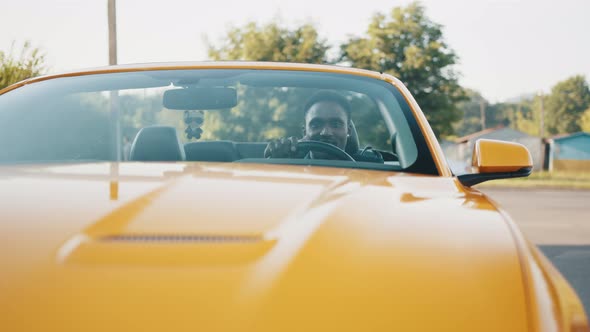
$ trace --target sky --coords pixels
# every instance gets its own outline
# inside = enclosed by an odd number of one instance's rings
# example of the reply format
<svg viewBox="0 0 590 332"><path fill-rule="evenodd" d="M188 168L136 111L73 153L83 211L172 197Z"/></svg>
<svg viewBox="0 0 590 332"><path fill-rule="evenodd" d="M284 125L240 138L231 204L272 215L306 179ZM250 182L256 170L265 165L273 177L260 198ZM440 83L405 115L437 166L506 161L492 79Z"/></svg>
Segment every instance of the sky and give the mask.
<svg viewBox="0 0 590 332"><path fill-rule="evenodd" d="M590 0L423 0L429 19L442 25L445 41L460 56L456 69L460 74L460 85L479 91L490 102L498 102L525 94L546 93L558 82L574 75L584 75L590 80ZM315 0L282 1L272 0L225 0L209 1L185 0L117 0L118 63L134 63L207 60L207 41L218 45L228 30L253 21L264 24L276 21L290 28L306 23L314 24L322 36L334 47L351 37L364 35L372 16L377 13L388 14L394 7L408 5L409 0L365 0L355 3L351 1ZM0 51L17 53L26 40L46 54L47 74L83 68L104 66L108 64L108 33L107 0L0 0Z"/></svg>

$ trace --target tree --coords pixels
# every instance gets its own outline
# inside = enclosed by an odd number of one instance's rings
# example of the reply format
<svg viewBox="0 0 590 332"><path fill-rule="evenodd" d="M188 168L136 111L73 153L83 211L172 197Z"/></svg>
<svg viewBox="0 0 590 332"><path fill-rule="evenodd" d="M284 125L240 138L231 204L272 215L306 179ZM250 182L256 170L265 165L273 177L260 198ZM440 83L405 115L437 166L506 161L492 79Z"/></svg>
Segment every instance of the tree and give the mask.
<svg viewBox="0 0 590 332"><path fill-rule="evenodd" d="M541 111L540 113L541 103L541 96L535 96L528 99L521 100L516 110L512 121L512 125L514 129L524 132L532 136L540 136Z"/></svg>
<svg viewBox="0 0 590 332"><path fill-rule="evenodd" d="M485 128L492 128L501 126L508 127L514 127L516 113L522 109L522 105L510 103L489 103L479 92L469 89L465 89L467 100L459 102L457 105L462 114L462 120L454 124L454 128L457 135L464 136L482 130L481 115L481 105L484 104Z"/></svg>
<svg viewBox="0 0 590 332"><path fill-rule="evenodd" d="M29 42L25 42L20 52L19 56L15 59L13 52L13 48L7 53L0 51L0 89L1 89L19 81L40 75L44 70L44 56L38 48L32 48Z"/></svg>
<svg viewBox="0 0 590 332"><path fill-rule="evenodd" d="M396 7L387 15L375 14L364 37L354 37L341 46L341 60L349 63L356 67L387 73L399 78L406 85L421 106L435 132L439 135L448 135L453 133L452 123L460 119L460 111L456 103L465 99L463 89L458 85L457 75L453 69L458 59L455 53L443 40L442 26L432 21L426 16L424 7L415 1L406 7Z"/></svg>
<svg viewBox="0 0 590 332"><path fill-rule="evenodd" d="M269 93L269 89L258 89L254 87L241 87L238 91L240 101L237 107L230 110L205 113L204 132L203 139L216 139L221 137L239 141L258 141L293 135L300 136L301 132L302 115L299 109L293 109L294 105L298 105L297 100L305 100L309 95L304 92L289 90L285 91L278 89L272 92L272 95L260 95ZM328 63L327 52L329 45L321 38L313 25L307 24L292 30L286 28L275 22L260 26L252 21L242 27L230 29L221 46L209 45L209 57L214 60L238 60L313 63Z"/></svg>
<svg viewBox="0 0 590 332"><path fill-rule="evenodd" d="M550 134L574 133L581 130L581 119L584 113L590 106L590 90L584 76L576 75L556 84L552 89L551 93L546 99L545 105L546 109L545 111L546 127Z"/></svg>
<svg viewBox="0 0 590 332"><path fill-rule="evenodd" d="M318 32L312 24L306 24L293 30L281 26L275 22L260 26L252 22L240 28L236 27L230 29L222 46L218 48L209 44L209 57L214 60L238 60L313 63L328 63L327 52L329 46L324 39L320 38Z"/></svg>
<svg viewBox="0 0 590 332"><path fill-rule="evenodd" d="M71 94L63 95L57 94L45 95L42 90L40 97L23 99L17 93L15 98L21 98L19 102L12 103L12 107L0 109L0 161L40 160L109 159L109 118L105 108L107 104L106 99L98 93L86 94ZM5 97L10 100L10 93Z"/></svg>
<svg viewBox="0 0 590 332"><path fill-rule="evenodd" d="M488 104L487 100L478 92L470 89L465 89L466 100L459 102L457 106L462 114L462 119L454 124L454 131L459 136L464 136L481 130L481 119L480 104L482 103Z"/></svg>
<svg viewBox="0 0 590 332"><path fill-rule="evenodd" d="M590 108L586 110L581 117L581 121L580 124L581 130L586 132L590 132Z"/></svg>
<svg viewBox="0 0 590 332"><path fill-rule="evenodd" d="M486 127L489 128L501 126L508 127L514 127L514 125L516 114L519 110L522 110L522 107L517 104L509 103L495 103L487 106L485 111L486 123Z"/></svg>

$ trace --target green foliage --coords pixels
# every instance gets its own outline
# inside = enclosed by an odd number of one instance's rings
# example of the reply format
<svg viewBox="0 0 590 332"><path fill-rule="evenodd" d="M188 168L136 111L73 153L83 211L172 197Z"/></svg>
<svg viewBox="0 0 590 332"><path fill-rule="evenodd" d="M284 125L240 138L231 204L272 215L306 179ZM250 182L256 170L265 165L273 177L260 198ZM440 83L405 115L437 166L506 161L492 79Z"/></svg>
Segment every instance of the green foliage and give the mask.
<svg viewBox="0 0 590 332"><path fill-rule="evenodd" d="M373 18L364 37L353 38L341 46L341 59L357 67L391 74L403 81L421 106L435 132L440 135L448 135L453 133L452 123L460 119L460 111L457 106L457 102L465 99L463 90L459 85L453 67L457 61L457 57L453 50L444 42L441 25L432 21L427 17L423 6L416 2L406 7L396 7L388 15L376 14Z"/></svg>
<svg viewBox="0 0 590 332"><path fill-rule="evenodd" d="M589 132L590 132L590 108L586 110L581 117L580 126L582 131Z"/></svg>
<svg viewBox="0 0 590 332"><path fill-rule="evenodd" d="M162 93L150 93L144 92L137 92L122 94L118 97L121 123L121 134L132 140L140 129L147 126L158 125L162 125L175 127L183 141L189 141L183 134L186 127L183 118L184 112L182 111L165 109L162 104Z"/></svg>
<svg viewBox="0 0 590 332"><path fill-rule="evenodd" d="M307 92L300 89L280 89L272 90L241 87L238 91L239 104L231 110L209 111L205 114L204 131L203 139L229 139L237 141L260 141L287 136L301 136L303 113L299 105L309 97L311 92ZM228 33L221 47L209 46L209 57L214 60L234 60L267 61L313 63L327 63L327 51L329 47L325 40L321 39L314 26L307 24L293 30L288 29L275 22L260 26L252 21L241 28L232 28Z"/></svg>
<svg viewBox="0 0 590 332"><path fill-rule="evenodd" d="M541 106L541 97L537 96L532 99L525 100L516 105L515 104L516 109L511 125L515 129L523 132L528 134L532 136L538 136L540 133L540 122L541 114L540 110Z"/></svg>
<svg viewBox="0 0 590 332"><path fill-rule="evenodd" d="M377 106L374 101L365 96L355 96L357 95L348 97L351 102L351 107L354 111L352 116L356 127L359 139L360 147L365 147L366 145L370 145L374 148L386 150L391 150L391 144L390 135L385 123L382 119Z"/></svg>
<svg viewBox="0 0 590 332"><path fill-rule="evenodd" d="M291 31L275 22L260 26L252 21L242 27L235 27L230 30L221 47L217 48L209 44L209 57L214 60L239 60L262 61L294 62L305 63L324 63L328 61L326 53L329 48L325 40L320 38L317 31L313 25L306 24Z"/></svg>
<svg viewBox="0 0 590 332"><path fill-rule="evenodd" d="M502 126L507 127L514 126L516 114L522 110L522 104L502 103L491 104L477 91L466 89L465 93L468 99L458 103L458 107L461 111L463 115L462 119L454 125L456 133L460 136L464 136L482 130L481 115L481 108L483 103L485 120L485 128L493 128Z"/></svg>
<svg viewBox="0 0 590 332"><path fill-rule="evenodd" d="M483 98L479 92L469 89L465 89L466 100L461 101L457 105L458 109L462 111L462 119L454 124L454 131L458 136L462 137L481 130L480 105L482 101L487 105L487 101Z"/></svg>
<svg viewBox="0 0 590 332"><path fill-rule="evenodd" d="M455 53L447 46L442 37L441 26L427 19L422 5L415 3L407 7L393 9L389 17L379 14L374 17L366 37L352 39L340 47L342 53L340 59L358 67L392 74L405 82L424 110L436 133L445 135L453 132L452 123L458 119L460 112L456 106L457 102L464 99L462 90L458 84L456 75L452 68L457 60ZM314 26L309 24L290 30L275 22L261 26L253 22L241 27L231 29L219 47L209 45L209 57L214 60L241 60L322 63L329 62L327 51L329 47L324 39L320 38ZM292 103L287 102L281 105L249 105L242 103L232 110L239 121L234 120L230 123L229 112L207 112L204 128L207 135L203 138L234 137L242 140L265 139L294 134L300 136L301 128L284 128L285 123L301 123L300 110L285 109ZM380 114L372 104L350 95L354 111L366 110L361 117L354 115L352 119L366 122L365 126L357 125L359 136L373 142L387 142L389 135L384 125L380 125ZM276 100L299 99L300 103L307 97L290 91L287 95L277 92ZM364 126L372 129L362 133Z"/></svg>
<svg viewBox="0 0 590 332"><path fill-rule="evenodd" d="M584 113L590 106L590 90L584 76L578 75L556 84L552 89L551 93L546 99L546 127L550 134L573 133L581 130L581 119Z"/></svg>
<svg viewBox="0 0 590 332"><path fill-rule="evenodd" d="M462 136L481 130L480 103L484 102L486 128L502 125L534 135L540 135L541 111L541 97L537 96L517 103L488 103L478 92L463 89L459 86L454 66L459 58L443 39L442 26L428 19L424 7L417 1L405 7L395 7L388 14L379 13L374 16L364 36L351 38L341 46L339 60L352 66L391 74L405 83L420 105L437 135L446 136L455 134ZM215 60L243 60L318 63L331 62L327 55L328 45L324 39L320 38L314 26L309 24L290 30L275 22L265 25L259 25L253 22L230 30L220 47L209 46L209 56ZM256 105L251 100L232 110L240 121L227 125L230 112L210 112L206 118L206 126L209 131L207 138L214 138L220 135L246 140L255 139L265 139L300 133L300 127L285 128L285 124L299 116L300 112L287 108L286 104ZM555 85L550 96L544 99L545 123L548 135L590 129L590 94L584 76L576 76ZM371 137L368 141L379 142L386 137L387 130L383 126L373 125L371 131L359 133L360 137ZM378 123L379 112L369 111L356 119L371 127L370 123ZM349 95L356 112L373 109L370 103ZM303 101L305 96L291 91L286 94L278 92L274 101L298 98ZM362 131L364 126L358 124L357 128Z"/></svg>
<svg viewBox="0 0 590 332"><path fill-rule="evenodd" d="M239 87L238 92L238 105L230 110L209 111L205 114L204 131L203 139L227 139L237 141L263 141L288 136L296 136L301 137L303 116L301 102L309 98L312 92L300 89L275 89L248 87Z"/></svg>
<svg viewBox="0 0 590 332"><path fill-rule="evenodd" d="M455 124L455 131L461 136L481 130L480 113L480 102L483 101L486 105L486 128L496 127L500 125L507 126L536 137L543 133L540 129L542 109L544 109L545 136L564 133L573 133L581 130L590 132L590 93L588 85L583 76L575 76L558 83L553 88L549 96L537 95L520 101L516 103L504 103L488 104L480 94L474 91L466 90L468 100L459 104L459 108L463 111L463 119Z"/></svg>
<svg viewBox="0 0 590 332"><path fill-rule="evenodd" d="M37 100L25 100L19 107L2 109L0 113L0 161L45 160L64 160L109 159L109 120L108 113L103 109L101 100L89 95L80 94L51 99L41 98L42 104Z"/></svg>
<svg viewBox="0 0 590 332"><path fill-rule="evenodd" d="M141 128L159 123L157 117L162 108L162 97L160 94L143 96L136 93L134 94L123 94L118 97L121 122L121 127L122 135L132 139Z"/></svg>
<svg viewBox="0 0 590 332"><path fill-rule="evenodd" d="M510 127L514 120L516 112L518 112L520 106L518 104L506 103L498 103L494 104L490 104L485 108L486 128L503 126L506 127Z"/></svg>
<svg viewBox="0 0 590 332"><path fill-rule="evenodd" d="M17 58L13 53L13 48L7 53L0 51L0 90L14 83L33 77L40 75L44 70L43 64L44 60L44 56L38 48L32 48L29 42L25 42Z"/></svg>
<svg viewBox="0 0 590 332"><path fill-rule="evenodd" d="M524 99L515 103L489 103L477 92L466 89L469 100L458 104L463 113L463 119L455 124L457 133L461 136L467 135L481 130L481 123L480 102L484 101L485 109L485 120L486 128L492 128L502 126L511 128L528 134L534 136L540 135L541 112L541 96L535 96L529 99Z"/></svg>
<svg viewBox="0 0 590 332"><path fill-rule="evenodd" d="M23 160L51 160L92 159L107 160L111 158L112 120L109 113L111 109L111 97L109 93L97 92L88 92L65 95L45 96L41 98L21 101L20 107L4 107L0 112L0 161ZM162 93L145 93L135 91L131 93L121 93L118 97L118 103L122 134L132 140L137 132L144 127L157 124L175 126L179 132L184 131L183 112L174 110L162 110Z"/></svg>

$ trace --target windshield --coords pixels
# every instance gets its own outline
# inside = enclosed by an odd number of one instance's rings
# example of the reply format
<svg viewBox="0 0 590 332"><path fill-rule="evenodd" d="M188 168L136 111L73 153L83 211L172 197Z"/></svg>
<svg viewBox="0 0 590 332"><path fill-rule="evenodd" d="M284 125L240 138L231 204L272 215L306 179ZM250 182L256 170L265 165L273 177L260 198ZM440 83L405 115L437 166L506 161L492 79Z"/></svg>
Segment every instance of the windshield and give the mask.
<svg viewBox="0 0 590 332"><path fill-rule="evenodd" d="M396 88L385 81L348 74L279 70L247 69L191 69L187 70L162 70L98 74L56 78L24 86L0 95L0 163L49 163L105 161L147 162L151 161L234 162L296 164L403 171L431 174L438 174L431 155L407 103Z"/></svg>

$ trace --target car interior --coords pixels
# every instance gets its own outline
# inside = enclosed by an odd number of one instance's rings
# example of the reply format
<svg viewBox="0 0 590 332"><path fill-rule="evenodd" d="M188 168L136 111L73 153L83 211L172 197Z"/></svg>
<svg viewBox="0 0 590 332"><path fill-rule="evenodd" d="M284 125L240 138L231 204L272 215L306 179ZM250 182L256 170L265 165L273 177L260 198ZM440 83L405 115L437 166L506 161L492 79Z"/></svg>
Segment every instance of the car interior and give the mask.
<svg viewBox="0 0 590 332"><path fill-rule="evenodd" d="M134 161L199 161L222 162L232 162L237 160L253 158L264 158L264 151L267 145L265 142L234 142L225 140L209 141L202 141L190 142L183 144L177 132L176 128L168 126L151 126L140 129L132 143L129 160ZM345 150L349 155L357 154L359 150L359 142L357 133L353 123Z"/></svg>

